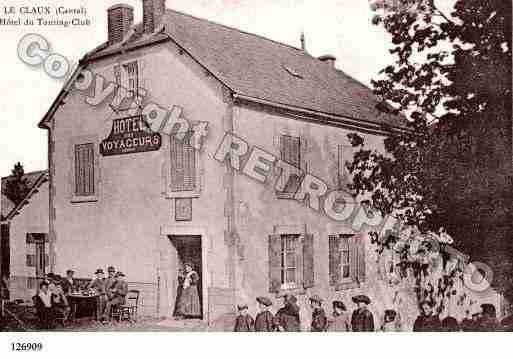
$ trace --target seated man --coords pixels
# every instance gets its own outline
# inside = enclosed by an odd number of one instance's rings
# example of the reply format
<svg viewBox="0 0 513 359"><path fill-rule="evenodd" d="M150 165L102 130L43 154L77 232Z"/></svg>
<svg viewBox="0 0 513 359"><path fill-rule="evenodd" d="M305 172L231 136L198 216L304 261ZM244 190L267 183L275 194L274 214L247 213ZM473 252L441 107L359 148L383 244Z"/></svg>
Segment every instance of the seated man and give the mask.
<svg viewBox="0 0 513 359"><path fill-rule="evenodd" d="M63 290L61 282L61 277L57 274L54 278L54 286L52 291L53 297L55 314L58 315L60 319L67 320L70 313L70 306L66 297Z"/></svg>
<svg viewBox="0 0 513 359"><path fill-rule="evenodd" d="M38 294L33 297L34 302L37 313L39 320L40 325L40 329L49 329L53 328L54 324L55 315L54 306L54 295L49 291L47 282L43 281L40 285L40 289Z"/></svg>
<svg viewBox="0 0 513 359"><path fill-rule="evenodd" d="M122 272L118 272L116 275L116 280L114 288L111 291L111 296L106 304L105 310L103 314L103 318L102 323L107 323L110 319L111 311L114 306L123 305L125 302L125 298L128 292L128 285Z"/></svg>

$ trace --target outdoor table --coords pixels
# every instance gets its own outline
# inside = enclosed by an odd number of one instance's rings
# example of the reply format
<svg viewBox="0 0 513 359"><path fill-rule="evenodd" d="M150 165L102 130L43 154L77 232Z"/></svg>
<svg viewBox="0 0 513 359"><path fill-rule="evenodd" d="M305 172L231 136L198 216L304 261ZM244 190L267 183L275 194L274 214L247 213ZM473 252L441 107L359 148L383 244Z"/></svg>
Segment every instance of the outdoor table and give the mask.
<svg viewBox="0 0 513 359"><path fill-rule="evenodd" d="M84 318L96 318L96 311L99 294L87 294L73 293L68 295L68 301L71 308L71 312L70 316L72 320Z"/></svg>

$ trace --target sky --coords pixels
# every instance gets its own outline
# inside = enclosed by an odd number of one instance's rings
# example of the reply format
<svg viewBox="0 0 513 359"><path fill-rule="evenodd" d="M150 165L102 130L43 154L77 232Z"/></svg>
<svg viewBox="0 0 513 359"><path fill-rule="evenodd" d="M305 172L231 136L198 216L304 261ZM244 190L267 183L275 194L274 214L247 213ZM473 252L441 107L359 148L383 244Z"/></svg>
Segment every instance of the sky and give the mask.
<svg viewBox="0 0 513 359"><path fill-rule="evenodd" d="M382 28L372 25L371 20L373 16L367 0L167 0L167 7L186 13L264 36L277 41L300 47L300 33L305 32L307 51L316 56L331 54L337 56L337 67L362 82L369 85L372 77L393 60L387 50L391 47L390 38ZM0 40L3 49L0 75L0 176L9 175L14 163L20 162L24 165L26 172L47 169L47 144L46 131L38 128L37 124L44 115L61 89L63 82L51 78L40 68L27 67L17 56L17 44L26 33L38 33L51 42L52 51L63 55L73 62L78 61L83 54L105 41L107 34L107 8L122 1L135 7L135 22L142 19L142 0L89 1L83 0L46 0L43 5L74 7L84 6L91 21L91 26L66 28L54 26L0 27ZM0 7L0 18L3 17L3 6L20 6L20 1L4 0Z"/></svg>

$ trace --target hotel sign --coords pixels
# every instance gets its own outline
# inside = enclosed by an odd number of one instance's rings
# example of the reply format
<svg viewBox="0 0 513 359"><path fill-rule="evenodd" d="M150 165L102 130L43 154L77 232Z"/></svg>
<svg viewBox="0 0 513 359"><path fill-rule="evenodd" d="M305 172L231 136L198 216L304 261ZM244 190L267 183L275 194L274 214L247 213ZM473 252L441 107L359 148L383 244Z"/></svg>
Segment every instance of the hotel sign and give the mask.
<svg viewBox="0 0 513 359"><path fill-rule="evenodd" d="M156 151L160 149L162 143L162 139L160 133L152 133L148 128L141 116L135 116L119 119L114 119L110 135L100 143L100 153L104 156L110 156L143 152Z"/></svg>

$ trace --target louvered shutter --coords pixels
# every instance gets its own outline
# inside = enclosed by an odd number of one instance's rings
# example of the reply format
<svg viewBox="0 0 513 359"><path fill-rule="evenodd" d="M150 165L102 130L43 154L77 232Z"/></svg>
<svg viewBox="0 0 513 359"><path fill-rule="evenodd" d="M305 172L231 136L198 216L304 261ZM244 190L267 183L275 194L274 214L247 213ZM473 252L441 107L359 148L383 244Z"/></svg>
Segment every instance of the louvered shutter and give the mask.
<svg viewBox="0 0 513 359"><path fill-rule="evenodd" d="M0 270L1 274L6 274L10 273L10 225L7 223L0 225Z"/></svg>
<svg viewBox="0 0 513 359"><path fill-rule="evenodd" d="M357 240L355 236L352 236L352 237L348 239L349 243L350 253L350 276L352 280L352 281L357 282L358 280L358 251L357 244L358 238Z"/></svg>
<svg viewBox="0 0 513 359"><path fill-rule="evenodd" d="M356 242L357 254L357 273L358 281L361 282L365 282L366 278L366 272L365 249L365 243L364 236L360 235L355 237Z"/></svg>
<svg viewBox="0 0 513 359"><path fill-rule="evenodd" d="M281 157L283 161L296 167L300 169L300 138L286 135L281 135Z"/></svg>
<svg viewBox="0 0 513 359"><path fill-rule="evenodd" d="M183 140L178 139L174 134L170 136L171 164L170 168L171 174L171 191L175 192L196 190L196 155L194 147L191 145L192 137L188 133Z"/></svg>
<svg viewBox="0 0 513 359"><path fill-rule="evenodd" d="M269 291L271 292L278 293L281 287L281 237L278 235L270 235L268 239L268 245L269 267Z"/></svg>
<svg viewBox="0 0 513 359"><path fill-rule="evenodd" d="M285 162L299 169L301 168L301 142L299 137L295 137L287 135L282 135L280 141L280 145L281 159ZM293 175L285 185L283 193L295 193L299 185L301 179L294 175Z"/></svg>
<svg viewBox="0 0 513 359"><path fill-rule="evenodd" d="M341 270L341 261L339 249L340 240L338 236L334 235L329 235L329 265L330 285L335 286L340 282Z"/></svg>
<svg viewBox="0 0 513 359"><path fill-rule="evenodd" d="M95 190L94 179L94 144L90 143L85 144L80 144L75 146L75 194L78 196L89 196L94 195Z"/></svg>
<svg viewBox="0 0 513 359"><path fill-rule="evenodd" d="M313 234L306 234L303 243L303 286L305 289L314 287L315 276L314 259L314 251Z"/></svg>

